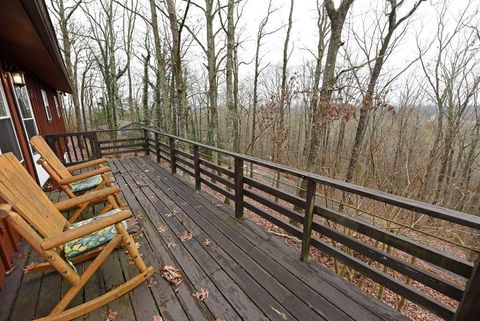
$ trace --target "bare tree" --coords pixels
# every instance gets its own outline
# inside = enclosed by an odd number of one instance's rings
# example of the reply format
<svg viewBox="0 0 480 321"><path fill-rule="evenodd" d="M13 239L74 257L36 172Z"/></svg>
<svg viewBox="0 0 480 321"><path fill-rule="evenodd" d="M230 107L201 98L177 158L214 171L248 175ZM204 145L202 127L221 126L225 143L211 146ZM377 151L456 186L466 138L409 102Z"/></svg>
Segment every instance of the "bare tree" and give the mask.
<svg viewBox="0 0 480 321"><path fill-rule="evenodd" d="M356 132L355 140L353 145L349 163L346 176L346 181L351 182L357 165L360 152L364 140L366 128L368 123L368 119L369 113L372 109L375 98L375 89L382 69L386 59L388 56L388 50L395 32L399 26L411 16L412 16L417 9L424 0L420 0L414 4L412 8L409 12L399 19L397 19L397 13L404 1L397 2L397 0L387 0L389 7L387 33L379 39L381 43L380 48L374 59L374 65L372 69L366 91L364 95Z"/></svg>
<svg viewBox="0 0 480 321"><path fill-rule="evenodd" d="M76 39L72 37L72 30L71 20L74 14L77 10L82 2L82 0L77 0L69 6L67 5L65 0L56 0L58 1L51 0L51 7L58 21L58 27L60 31L61 42L62 46L61 46L68 75L72 84L72 100L74 109L75 121L75 130L80 131L82 126L81 113L81 108L79 99L77 73L75 69L75 64L74 59L76 58L72 56L73 47Z"/></svg>
<svg viewBox="0 0 480 321"><path fill-rule="evenodd" d="M165 0L172 39L172 68L175 82L176 102L177 109L176 111L176 115L178 119L178 128L174 128L175 133L185 137L187 136L187 106L185 82L183 72L184 72L183 68L181 50L182 38L181 40L183 30L190 6L191 1L187 1L186 7L182 18L178 19L175 0Z"/></svg>

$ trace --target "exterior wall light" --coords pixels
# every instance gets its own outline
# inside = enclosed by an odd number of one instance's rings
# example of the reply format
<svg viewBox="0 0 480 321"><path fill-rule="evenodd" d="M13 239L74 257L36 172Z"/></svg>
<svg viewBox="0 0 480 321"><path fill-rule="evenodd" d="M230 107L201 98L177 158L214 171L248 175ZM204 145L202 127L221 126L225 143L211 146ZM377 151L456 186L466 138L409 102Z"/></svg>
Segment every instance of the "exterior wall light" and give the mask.
<svg viewBox="0 0 480 321"><path fill-rule="evenodd" d="M25 73L22 71L15 71L11 73L14 85L19 86L21 87L26 85L25 77Z"/></svg>

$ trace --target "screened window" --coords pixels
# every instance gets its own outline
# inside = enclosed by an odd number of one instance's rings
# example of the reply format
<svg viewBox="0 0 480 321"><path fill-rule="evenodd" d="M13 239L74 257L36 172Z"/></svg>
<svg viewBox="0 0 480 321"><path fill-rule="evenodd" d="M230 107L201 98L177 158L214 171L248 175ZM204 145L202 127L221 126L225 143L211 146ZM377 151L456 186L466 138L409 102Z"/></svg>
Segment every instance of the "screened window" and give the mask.
<svg viewBox="0 0 480 321"><path fill-rule="evenodd" d="M52 119L52 115L50 106L48 100L47 94L42 88L41 92L46 113L48 122L49 121L50 123Z"/></svg>
<svg viewBox="0 0 480 321"><path fill-rule="evenodd" d="M62 114L60 106L56 95L54 97L54 101L57 113L58 118L59 118L63 117L61 116Z"/></svg>
<svg viewBox="0 0 480 321"><path fill-rule="evenodd" d="M23 162L23 156L21 152L19 144L10 114L8 108L6 101L5 95L2 87L0 84L0 154L10 152L14 153L19 160Z"/></svg>

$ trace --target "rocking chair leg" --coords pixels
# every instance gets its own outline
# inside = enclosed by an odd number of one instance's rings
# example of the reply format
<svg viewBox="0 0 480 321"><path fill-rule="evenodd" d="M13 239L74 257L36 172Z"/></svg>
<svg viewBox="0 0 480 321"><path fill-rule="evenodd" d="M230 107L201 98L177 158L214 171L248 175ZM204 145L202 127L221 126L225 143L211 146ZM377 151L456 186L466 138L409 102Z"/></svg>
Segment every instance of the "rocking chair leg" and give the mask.
<svg viewBox="0 0 480 321"><path fill-rule="evenodd" d="M50 314L50 316L55 316L61 314L76 295L83 287L91 277L94 273L100 266L108 257L113 250L119 245L122 240L122 236L116 236L107 244L103 250L87 268L81 276L79 284L76 286L72 286L66 294L62 298L55 308L54 308Z"/></svg>
<svg viewBox="0 0 480 321"><path fill-rule="evenodd" d="M142 273L137 275L125 283L114 289L106 293L101 296L89 301L82 304L69 309L57 315L50 315L46 317L35 320L36 321L62 321L71 320L78 317L88 313L93 310L97 309L127 293L143 282L147 279L154 273L154 269L150 266L146 271Z"/></svg>
<svg viewBox="0 0 480 321"><path fill-rule="evenodd" d="M117 223L115 226L117 230L117 233L122 237L122 241L126 248L134 263L139 271L142 272L146 271L147 268L139 252L136 244L134 240L130 234L127 231L122 223Z"/></svg>

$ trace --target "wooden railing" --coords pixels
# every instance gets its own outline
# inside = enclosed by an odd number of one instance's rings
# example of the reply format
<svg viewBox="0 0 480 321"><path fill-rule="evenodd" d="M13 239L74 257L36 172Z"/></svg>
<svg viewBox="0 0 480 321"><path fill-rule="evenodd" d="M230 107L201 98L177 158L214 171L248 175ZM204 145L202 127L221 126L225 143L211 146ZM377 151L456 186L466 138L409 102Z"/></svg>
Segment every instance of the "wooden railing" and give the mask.
<svg viewBox="0 0 480 321"><path fill-rule="evenodd" d="M68 150L78 148L72 141L89 141L90 157L133 155L140 152L153 157L160 163L167 162L172 173L180 171L191 177L196 189L200 190L204 186L233 202L236 217L240 219L244 216L245 209L280 228L301 242L300 260L307 260L313 248L333 259L337 270L337 261L402 297L448 320L476 320L480 314L478 299L480 284L479 263L474 264L457 252L448 253L446 247L438 248L421 239L415 239L416 234L436 240L444 240L449 247L457 245L461 250L478 255L478 248L452 241L442 235L429 232L430 227L438 226L446 231L455 228L457 235L464 234L480 238L480 217L467 214L318 175L297 169L214 147L147 128L123 131L124 136L116 135L115 140L103 137L108 131L60 134L47 136L50 145L57 147L57 152L67 164L82 161L69 155L82 155L80 151ZM256 174L261 169L272 174L266 176L272 178L280 173L292 181L306 181L303 197L282 187L282 183L275 185L255 178ZM425 287L432 289L436 295L432 296L421 290ZM333 202L326 194L335 196L340 200ZM426 228L418 228L418 222L426 222ZM69 144L59 144L60 139L69 140ZM394 212L396 220L385 217ZM384 220L387 224L378 224L378 220ZM414 223L405 224L411 217ZM364 204L368 204L370 212L366 210Z"/></svg>

